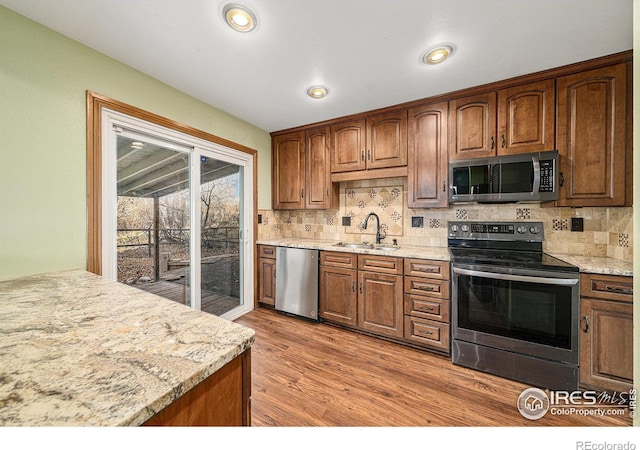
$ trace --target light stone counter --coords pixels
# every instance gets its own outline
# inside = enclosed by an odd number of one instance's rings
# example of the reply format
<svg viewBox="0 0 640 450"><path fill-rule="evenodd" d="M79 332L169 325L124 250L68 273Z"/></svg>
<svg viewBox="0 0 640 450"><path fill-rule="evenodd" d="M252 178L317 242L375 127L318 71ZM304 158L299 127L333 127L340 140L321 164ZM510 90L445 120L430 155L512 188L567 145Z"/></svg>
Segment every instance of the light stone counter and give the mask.
<svg viewBox="0 0 640 450"><path fill-rule="evenodd" d="M254 331L215 316L193 310L186 306L83 271L65 271L32 276L0 282L0 426L108 426L139 425L249 348L254 342Z"/></svg>
<svg viewBox="0 0 640 450"><path fill-rule="evenodd" d="M394 251L387 251L371 249L363 249L336 247L337 241L305 239L301 238L282 238L278 239L262 240L257 241L258 244L302 248L354 253L376 254L409 258L417 258L450 261L450 254L447 247L432 247L410 246L401 245L399 249ZM607 257L596 257L547 252L552 256L579 267L581 272L587 273L608 274L612 275L633 276L633 263Z"/></svg>
<svg viewBox="0 0 640 450"><path fill-rule="evenodd" d="M258 240L256 244L301 248L316 249L320 250L352 253L373 254L409 258L419 258L446 261L450 261L450 255L447 247L432 247L410 246L401 245L398 249L393 251L372 249L364 249L340 247L335 247L336 241L296 238L278 238L280 239Z"/></svg>
<svg viewBox="0 0 640 450"><path fill-rule="evenodd" d="M580 268L580 272L587 273L602 274L624 276L633 276L633 263L608 257L587 256L556 253L549 253L550 255L568 263L576 266Z"/></svg>

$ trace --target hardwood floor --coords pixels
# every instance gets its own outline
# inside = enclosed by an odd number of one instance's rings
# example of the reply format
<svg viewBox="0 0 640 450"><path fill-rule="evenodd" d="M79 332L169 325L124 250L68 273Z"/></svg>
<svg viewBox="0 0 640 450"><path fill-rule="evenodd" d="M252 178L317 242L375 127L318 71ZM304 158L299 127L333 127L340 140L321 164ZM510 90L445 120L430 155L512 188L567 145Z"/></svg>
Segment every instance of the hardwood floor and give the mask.
<svg viewBox="0 0 640 450"><path fill-rule="evenodd" d="M235 321L256 330L256 338L252 350L252 426L356 426L360 427L493 426L630 426L632 421L627 417L568 415L553 415L549 412L539 420L530 420L523 417L516 407L517 398L527 385L453 365L449 358L418 350L321 323L315 323L285 315L267 308L258 308Z"/></svg>

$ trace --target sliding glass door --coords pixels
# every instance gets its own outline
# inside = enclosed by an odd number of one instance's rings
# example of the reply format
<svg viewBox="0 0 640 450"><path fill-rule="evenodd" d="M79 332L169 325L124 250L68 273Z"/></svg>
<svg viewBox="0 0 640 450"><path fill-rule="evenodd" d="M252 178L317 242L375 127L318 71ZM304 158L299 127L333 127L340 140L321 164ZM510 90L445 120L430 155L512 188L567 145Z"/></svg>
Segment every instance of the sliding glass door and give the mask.
<svg viewBox="0 0 640 450"><path fill-rule="evenodd" d="M252 308L253 289L252 264L252 205L252 176L247 176L252 167L249 155L173 132L114 113L105 112L108 120L102 120L108 152L103 152L103 275L134 287L211 314L232 319Z"/></svg>

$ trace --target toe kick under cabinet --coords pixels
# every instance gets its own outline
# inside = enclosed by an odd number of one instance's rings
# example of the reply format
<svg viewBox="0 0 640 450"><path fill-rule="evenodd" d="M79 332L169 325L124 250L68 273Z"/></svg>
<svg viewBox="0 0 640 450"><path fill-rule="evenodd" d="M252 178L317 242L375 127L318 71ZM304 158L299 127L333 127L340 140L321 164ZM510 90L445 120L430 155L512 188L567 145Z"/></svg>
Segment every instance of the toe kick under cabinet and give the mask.
<svg viewBox="0 0 640 450"><path fill-rule="evenodd" d="M442 261L340 252L322 251L320 255L320 315L323 320L382 337L446 354L450 354L450 341L449 262Z"/></svg>

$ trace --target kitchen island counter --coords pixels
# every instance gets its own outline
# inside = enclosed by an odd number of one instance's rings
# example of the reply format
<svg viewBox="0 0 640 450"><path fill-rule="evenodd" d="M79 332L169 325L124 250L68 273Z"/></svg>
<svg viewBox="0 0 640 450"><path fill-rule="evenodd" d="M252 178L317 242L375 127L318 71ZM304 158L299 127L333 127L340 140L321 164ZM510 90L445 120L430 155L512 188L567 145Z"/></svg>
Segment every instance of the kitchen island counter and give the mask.
<svg viewBox="0 0 640 450"><path fill-rule="evenodd" d="M0 426L111 426L140 425L237 358L249 354L255 332L250 329L157 296L81 270L72 270L31 276L0 282L0 414Z"/></svg>

